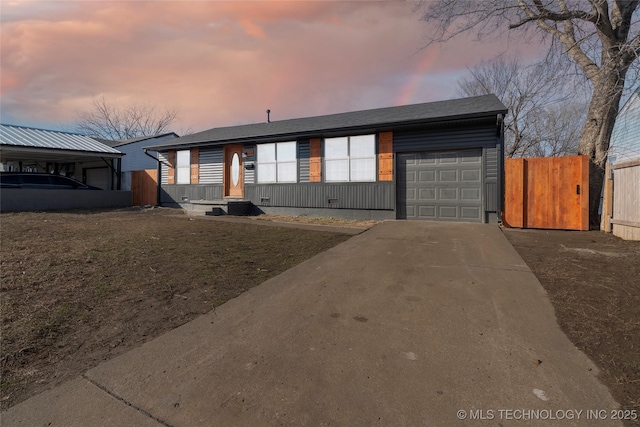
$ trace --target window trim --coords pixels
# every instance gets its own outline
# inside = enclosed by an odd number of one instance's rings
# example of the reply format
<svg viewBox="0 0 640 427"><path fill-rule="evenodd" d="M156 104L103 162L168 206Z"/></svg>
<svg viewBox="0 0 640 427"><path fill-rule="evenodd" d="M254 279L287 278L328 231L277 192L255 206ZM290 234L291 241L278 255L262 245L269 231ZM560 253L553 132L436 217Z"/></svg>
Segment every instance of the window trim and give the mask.
<svg viewBox="0 0 640 427"><path fill-rule="evenodd" d="M323 156L324 172L324 182L331 183L364 182L377 182L377 155L376 151L377 143L377 135L375 134L353 135L338 137L325 138L324 143L325 151ZM361 157L363 156L354 157L351 153L351 139L354 137L364 137L368 136L373 137L372 142L373 153L369 156ZM352 160L366 160L373 160L374 165L371 174L371 179L363 180L356 180L352 178ZM332 160L337 161L347 161L348 171L347 170L348 180L334 180L330 179L327 167L327 161L331 162ZM326 155L326 146L327 140L337 140L339 139L346 139L347 149L347 157L342 157L328 158Z"/></svg>
<svg viewBox="0 0 640 427"><path fill-rule="evenodd" d="M176 150L175 173L175 184L191 184L191 149L185 150ZM180 153L186 153L186 157L187 163L182 165L180 163ZM181 157L185 157L184 155Z"/></svg>
<svg viewBox="0 0 640 427"><path fill-rule="evenodd" d="M295 141L285 141L269 143L256 144L256 180L257 184L290 184L299 182L298 159L298 143ZM293 152L295 156L293 160L278 160L278 144L293 144L294 148ZM293 180L282 180L279 176L279 165L287 165L285 164L293 165L295 172L295 176ZM260 161L260 147L264 147L272 144L273 148L273 153L274 161ZM272 165L274 168L274 181L266 181L262 180L260 171L261 166Z"/></svg>

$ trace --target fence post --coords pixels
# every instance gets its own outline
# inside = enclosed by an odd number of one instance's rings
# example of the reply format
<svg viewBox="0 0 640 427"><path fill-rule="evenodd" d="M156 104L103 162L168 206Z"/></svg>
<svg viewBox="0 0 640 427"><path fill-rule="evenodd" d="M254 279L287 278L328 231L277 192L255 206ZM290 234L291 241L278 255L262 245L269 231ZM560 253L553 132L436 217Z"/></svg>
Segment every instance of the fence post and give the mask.
<svg viewBox="0 0 640 427"><path fill-rule="evenodd" d="M601 226L601 230L602 230L608 233L612 232L611 222L613 211L613 176L611 164L610 162L607 162L605 166L605 172L604 189L602 211Z"/></svg>

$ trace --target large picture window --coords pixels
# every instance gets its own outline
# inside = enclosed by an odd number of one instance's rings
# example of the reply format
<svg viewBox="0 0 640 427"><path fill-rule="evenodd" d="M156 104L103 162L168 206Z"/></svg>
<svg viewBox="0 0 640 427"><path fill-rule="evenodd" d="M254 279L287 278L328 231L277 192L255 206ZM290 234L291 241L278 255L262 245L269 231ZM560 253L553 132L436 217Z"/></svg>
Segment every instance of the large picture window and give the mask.
<svg viewBox="0 0 640 427"><path fill-rule="evenodd" d="M258 183L293 183L297 182L297 147L296 142L282 142L278 143L257 144L257 173Z"/></svg>
<svg viewBox="0 0 640 427"><path fill-rule="evenodd" d="M191 159L190 150L181 150L176 152L176 184L190 184L190 173Z"/></svg>
<svg viewBox="0 0 640 427"><path fill-rule="evenodd" d="M376 181L376 173L375 135L361 135L348 137L330 138L325 138L325 182L353 182Z"/></svg>

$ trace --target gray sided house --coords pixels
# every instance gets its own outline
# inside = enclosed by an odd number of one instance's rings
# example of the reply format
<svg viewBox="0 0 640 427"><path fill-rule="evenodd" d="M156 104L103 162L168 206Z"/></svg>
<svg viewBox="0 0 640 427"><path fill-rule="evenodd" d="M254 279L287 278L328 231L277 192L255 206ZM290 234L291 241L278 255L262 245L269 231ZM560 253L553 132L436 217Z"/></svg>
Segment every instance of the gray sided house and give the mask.
<svg viewBox="0 0 640 427"><path fill-rule="evenodd" d="M502 213L503 119L508 110L493 94L477 97L220 128L216 128L146 147L158 152L160 173L160 205L190 209L201 204L224 207L241 201L251 205L255 212L326 216L367 219L415 219L484 222L498 222Z"/></svg>
<svg viewBox="0 0 640 427"><path fill-rule="evenodd" d="M121 167L121 184L123 190L131 190L131 172L145 170L155 170L157 167L156 153L146 153L142 148L150 145L169 141L179 137L175 132L161 134L152 136L147 136L121 140L109 140L99 139L97 140L116 149L124 154Z"/></svg>

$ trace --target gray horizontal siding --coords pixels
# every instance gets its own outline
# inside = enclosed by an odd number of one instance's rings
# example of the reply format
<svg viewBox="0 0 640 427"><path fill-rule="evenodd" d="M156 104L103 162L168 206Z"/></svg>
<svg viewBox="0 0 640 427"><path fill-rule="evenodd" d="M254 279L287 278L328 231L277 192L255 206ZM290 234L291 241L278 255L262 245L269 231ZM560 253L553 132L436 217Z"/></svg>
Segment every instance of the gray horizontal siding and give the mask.
<svg viewBox="0 0 640 427"><path fill-rule="evenodd" d="M163 186L161 190L161 203L180 203L185 196L189 200L218 200L222 199L222 185L191 185L185 184L183 185L177 185Z"/></svg>
<svg viewBox="0 0 640 427"><path fill-rule="evenodd" d="M161 174L161 185L168 185L168 171L167 167L168 159L166 155L166 153L158 153L158 159L160 160Z"/></svg>
<svg viewBox="0 0 640 427"><path fill-rule="evenodd" d="M299 182L304 183L310 182L310 143L307 141L299 141L298 144L298 163L299 167L298 176Z"/></svg>
<svg viewBox="0 0 640 427"><path fill-rule="evenodd" d="M254 154L253 156L247 156L244 160L245 165L250 163L254 164L254 169L244 169L244 184L251 184L255 183L255 155L256 147L253 145L244 145L244 151L253 150Z"/></svg>
<svg viewBox="0 0 640 427"><path fill-rule="evenodd" d="M431 131L427 130L419 132L400 132L394 134L393 143L394 152L410 152L430 150L462 149L467 148L495 147L498 142L498 135L495 127L442 131Z"/></svg>
<svg viewBox="0 0 640 427"><path fill-rule="evenodd" d="M496 212L498 209L498 187L497 183L498 177L498 151L496 147L489 147L484 150L485 160L485 169L484 173L485 179L485 195L486 199L485 206L485 211Z"/></svg>
<svg viewBox="0 0 640 427"><path fill-rule="evenodd" d="M488 181L497 181L498 173L498 158L497 154L498 150L494 147L490 147L485 150L485 179Z"/></svg>
<svg viewBox="0 0 640 427"><path fill-rule="evenodd" d="M199 184L223 184L223 148L215 148L213 149L201 149L199 153Z"/></svg>
<svg viewBox="0 0 640 427"><path fill-rule="evenodd" d="M331 208L389 210L395 209L395 184L391 182L386 183L349 183L331 184L323 183L301 184L261 184L245 186L245 198L252 201L252 203L258 206L297 207L302 208ZM329 203L330 199L337 203ZM268 202L262 200L268 198Z"/></svg>

